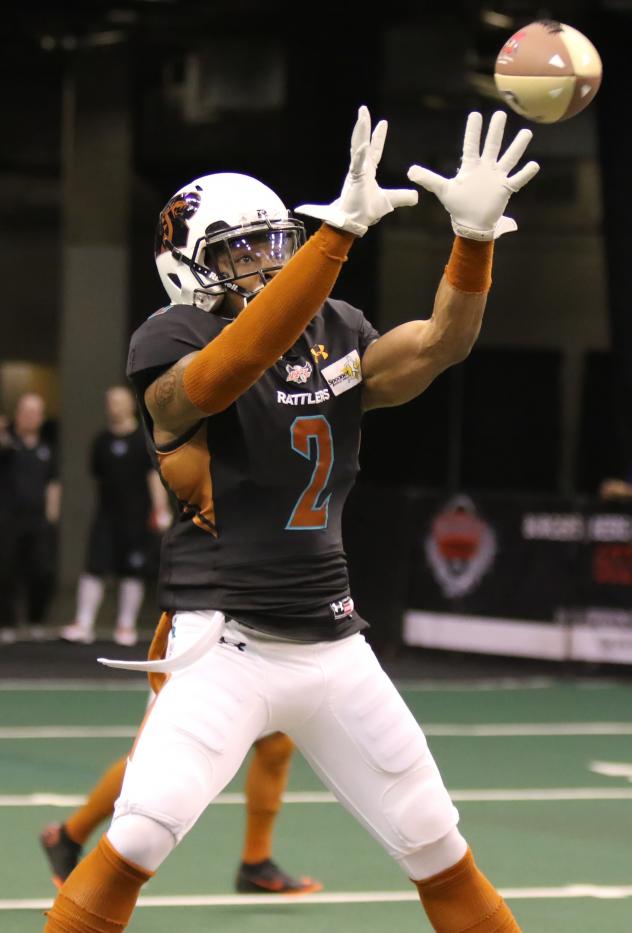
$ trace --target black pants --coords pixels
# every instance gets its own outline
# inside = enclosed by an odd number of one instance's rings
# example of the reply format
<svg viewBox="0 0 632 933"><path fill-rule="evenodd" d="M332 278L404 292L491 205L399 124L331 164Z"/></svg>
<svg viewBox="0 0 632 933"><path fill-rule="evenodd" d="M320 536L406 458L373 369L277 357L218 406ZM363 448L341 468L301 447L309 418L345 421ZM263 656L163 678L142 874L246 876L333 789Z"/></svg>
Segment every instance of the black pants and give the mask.
<svg viewBox="0 0 632 933"><path fill-rule="evenodd" d="M93 519L88 542L86 565L86 572L99 577L108 576L144 578L151 575L153 570L152 536L148 528L148 516L129 516L122 514L109 514L99 510Z"/></svg>
<svg viewBox="0 0 632 933"><path fill-rule="evenodd" d="M21 519L5 517L0 519L0 627L15 626L20 620L30 624L41 624L45 619L55 592L56 578L57 531L45 518L40 516Z"/></svg>

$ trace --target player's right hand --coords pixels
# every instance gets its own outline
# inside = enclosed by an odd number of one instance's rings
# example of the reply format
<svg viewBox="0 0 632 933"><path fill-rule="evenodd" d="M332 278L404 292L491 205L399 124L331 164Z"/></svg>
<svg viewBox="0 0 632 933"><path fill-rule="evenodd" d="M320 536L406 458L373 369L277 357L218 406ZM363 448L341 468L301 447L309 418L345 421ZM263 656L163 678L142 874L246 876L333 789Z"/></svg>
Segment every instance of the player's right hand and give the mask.
<svg viewBox="0 0 632 933"><path fill-rule="evenodd" d="M376 180L376 173L382 154L388 126L385 120L380 121L372 133L370 112L364 105L359 108L357 121L352 134L350 166L340 196L330 205L304 204L296 208L296 212L323 220L331 226L346 230L359 238L367 232L368 227L376 223L385 215L402 206L414 206L418 200L418 192L411 189L381 189Z"/></svg>

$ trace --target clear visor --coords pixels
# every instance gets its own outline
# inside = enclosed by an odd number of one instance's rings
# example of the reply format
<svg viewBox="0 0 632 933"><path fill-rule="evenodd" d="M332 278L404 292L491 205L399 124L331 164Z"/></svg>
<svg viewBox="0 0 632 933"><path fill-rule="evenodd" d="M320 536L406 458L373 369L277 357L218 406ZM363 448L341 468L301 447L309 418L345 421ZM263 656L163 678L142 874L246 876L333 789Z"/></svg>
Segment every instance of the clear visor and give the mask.
<svg viewBox="0 0 632 933"><path fill-rule="evenodd" d="M261 231L238 235L218 240L206 245L204 249L204 265L214 273L222 281L231 281L242 279L252 275L258 275L264 282L267 274L280 270L289 260L300 246L298 229L267 229Z"/></svg>

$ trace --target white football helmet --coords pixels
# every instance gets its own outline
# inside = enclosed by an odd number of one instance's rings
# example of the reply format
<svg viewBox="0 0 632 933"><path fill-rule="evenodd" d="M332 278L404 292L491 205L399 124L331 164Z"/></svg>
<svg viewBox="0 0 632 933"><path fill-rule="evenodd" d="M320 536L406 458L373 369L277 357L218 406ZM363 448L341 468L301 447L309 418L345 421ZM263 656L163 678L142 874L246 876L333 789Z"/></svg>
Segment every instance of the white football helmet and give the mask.
<svg viewBox="0 0 632 933"><path fill-rule="evenodd" d="M155 244L155 259L160 277L172 303L193 304L210 311L220 303L227 289L236 292L247 302L266 284L271 273L283 267L305 240L305 229L302 222L292 217L278 196L268 187L250 176L234 173L219 173L199 177L180 189L169 201L160 213ZM239 281L257 274L261 283L254 289L244 287Z"/></svg>

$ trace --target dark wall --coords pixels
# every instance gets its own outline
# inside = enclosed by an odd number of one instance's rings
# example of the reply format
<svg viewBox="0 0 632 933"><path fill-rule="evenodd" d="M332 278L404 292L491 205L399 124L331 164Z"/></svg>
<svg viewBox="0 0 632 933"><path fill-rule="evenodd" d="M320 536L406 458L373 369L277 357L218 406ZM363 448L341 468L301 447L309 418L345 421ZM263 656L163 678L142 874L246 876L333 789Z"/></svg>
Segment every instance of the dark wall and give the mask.
<svg viewBox="0 0 632 933"><path fill-rule="evenodd" d="M387 116L391 125L380 177L385 185L405 185L405 167L416 160L447 173L456 170L464 116L474 106L488 115L498 102L484 94L472 76L489 72L491 56L504 34L482 25L479 2L431 12L413 3L390 3L377 20L345 6L307 10L307 25L292 15L273 18L257 4L135 4L136 24L113 24L106 3L72 14L54 6L17 15L14 38L0 64L5 94L5 125L12 129L0 141L0 269L3 277L2 358L56 362L61 313L59 277L62 153L60 123L63 78L78 44L85 50L106 24L132 46L133 172L129 332L165 300L151 256L154 226L160 206L185 180L210 171L235 170L254 174L279 191L290 207L304 200L329 201L338 194L347 167L349 136L358 104L369 103L375 118ZM488 318L479 346L460 370L444 374L422 398L396 411L373 413L366 418L362 456L364 476L387 483L507 485L514 489L557 490L562 470L560 446L571 453L573 482L584 489L628 459L630 425L626 402L630 396L629 235L626 231L628 129L618 102L625 75L628 12L613 13L602 4L559 4L552 13L587 29L604 53L605 83L589 113L559 127L537 127L532 149L543 166L541 176L515 201L520 230L509 243L500 242ZM426 315L452 239L446 214L424 193L419 211L388 218L357 245L335 289L384 330L416 314ZM500 2L496 6L525 21L535 5ZM578 405L575 433L567 431L572 393ZM607 248L608 301L601 281L603 245ZM610 365L608 312L615 341L615 378ZM594 415L595 400L608 398L602 417ZM413 290L424 295L423 302L409 300ZM569 377L569 347L576 359Z"/></svg>

